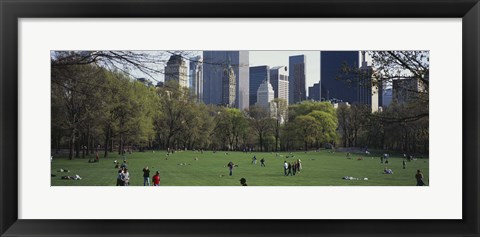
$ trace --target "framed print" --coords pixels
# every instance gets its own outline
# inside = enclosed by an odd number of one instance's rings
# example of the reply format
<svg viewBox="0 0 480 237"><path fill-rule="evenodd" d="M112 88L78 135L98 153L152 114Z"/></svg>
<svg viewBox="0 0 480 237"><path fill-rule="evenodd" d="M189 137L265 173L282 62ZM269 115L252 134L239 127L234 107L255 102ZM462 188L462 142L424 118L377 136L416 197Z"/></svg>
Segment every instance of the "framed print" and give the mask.
<svg viewBox="0 0 480 237"><path fill-rule="evenodd" d="M478 123L479 5L476 0L456 1L270 1L241 2L229 1L38 1L1 1L1 111L0 127L1 197L0 236L67 236L108 235L143 236L226 235L395 236L478 236Z"/></svg>

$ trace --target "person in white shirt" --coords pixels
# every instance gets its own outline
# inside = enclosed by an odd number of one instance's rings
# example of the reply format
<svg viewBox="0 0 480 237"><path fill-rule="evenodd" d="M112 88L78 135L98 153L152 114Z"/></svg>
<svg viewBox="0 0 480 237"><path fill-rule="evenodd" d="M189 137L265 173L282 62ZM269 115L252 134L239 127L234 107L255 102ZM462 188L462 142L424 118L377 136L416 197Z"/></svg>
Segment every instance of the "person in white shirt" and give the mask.
<svg viewBox="0 0 480 237"><path fill-rule="evenodd" d="M284 163L284 175L287 176L288 164L285 160Z"/></svg>

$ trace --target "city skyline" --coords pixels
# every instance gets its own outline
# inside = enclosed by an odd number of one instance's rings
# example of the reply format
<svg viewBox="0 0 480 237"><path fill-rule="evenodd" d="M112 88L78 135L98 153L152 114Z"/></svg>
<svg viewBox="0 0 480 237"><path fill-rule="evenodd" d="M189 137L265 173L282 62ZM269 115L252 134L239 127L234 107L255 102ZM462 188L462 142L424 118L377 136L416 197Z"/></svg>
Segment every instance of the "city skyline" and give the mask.
<svg viewBox="0 0 480 237"><path fill-rule="evenodd" d="M307 59L305 71L306 78L305 83L305 88L308 98L308 87L312 86L320 81L320 54L321 50L310 50L306 51L290 50L273 50L265 51L253 50L249 51L249 62L248 67L264 66L268 66L271 68L279 66L289 66L289 57L297 55L305 55ZM189 56L185 56L186 59L194 58L198 56L202 56L204 51L150 51L153 52L167 52L166 56L166 62L173 53L182 53ZM160 81L164 81L164 74L160 73L156 75L152 75L148 76L140 72L132 71L132 75L137 78L145 78L153 81L153 84L156 84ZM371 59L369 55L367 55L366 59L369 64L371 64ZM190 61L186 63L190 65ZM234 50L226 50L229 51L236 51ZM160 65L160 70L163 68ZM149 77L153 76L153 78Z"/></svg>

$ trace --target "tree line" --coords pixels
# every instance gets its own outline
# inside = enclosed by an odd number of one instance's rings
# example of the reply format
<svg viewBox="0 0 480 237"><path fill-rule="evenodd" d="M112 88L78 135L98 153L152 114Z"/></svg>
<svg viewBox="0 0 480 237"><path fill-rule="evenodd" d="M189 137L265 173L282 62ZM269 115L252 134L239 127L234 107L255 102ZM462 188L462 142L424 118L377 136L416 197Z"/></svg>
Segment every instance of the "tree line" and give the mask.
<svg viewBox="0 0 480 237"><path fill-rule="evenodd" d="M274 99L276 110L271 112L257 106L252 106L245 111L213 105L206 105L198 101L188 88L179 87L175 82L166 82L162 87L149 87L136 80L124 70L120 70L122 63L134 67L140 65L142 70L149 69L144 65L143 54L125 52L121 53L96 51L90 53L60 52L52 57L51 86L51 140L52 152L67 149L69 158L82 157L98 152L107 158L111 152L121 153L131 149L190 149L277 151L306 150L332 146L357 147L368 146L374 148L419 152L428 152L428 94L420 94L407 103L394 102L382 112L371 113L371 109L364 105L340 105L336 110L330 102L305 101L291 106L281 99ZM379 75L378 81L382 80L381 75L395 76L385 73ZM386 55L377 55L380 61ZM393 59L389 58L385 63L392 63ZM114 65L113 68L104 65Z"/></svg>

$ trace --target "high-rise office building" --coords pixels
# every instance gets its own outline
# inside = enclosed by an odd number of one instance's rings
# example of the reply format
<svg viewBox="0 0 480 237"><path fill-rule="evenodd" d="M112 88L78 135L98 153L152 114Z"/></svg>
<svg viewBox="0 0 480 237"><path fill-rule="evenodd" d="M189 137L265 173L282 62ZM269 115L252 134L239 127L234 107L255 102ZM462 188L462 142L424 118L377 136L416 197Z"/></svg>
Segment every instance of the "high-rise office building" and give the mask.
<svg viewBox="0 0 480 237"><path fill-rule="evenodd" d="M227 67L224 71L222 82L222 102L221 104L226 106L229 107L233 107L235 106L236 96L236 78L234 70L232 66L231 65L227 65Z"/></svg>
<svg viewBox="0 0 480 237"><path fill-rule="evenodd" d="M184 87L188 87L187 72L187 67L186 62L182 57L181 55L172 55L169 59L165 68L165 82L172 81L176 81L180 86Z"/></svg>
<svg viewBox="0 0 480 237"><path fill-rule="evenodd" d="M353 83L356 87L354 91L356 98L356 103L364 104L370 106L373 112L378 111L381 96L379 96L379 91L383 91L378 89L377 85L374 85L373 80L373 70L372 66L369 66L366 60L366 52L362 50L361 55L361 64L358 76L353 79L354 83Z"/></svg>
<svg viewBox="0 0 480 237"><path fill-rule="evenodd" d="M190 74L190 81L191 87L190 85L191 90L196 97L198 102L199 101L203 101L203 67L202 58L201 56L197 56L190 59L190 65L189 63L190 69L189 68Z"/></svg>
<svg viewBox="0 0 480 237"><path fill-rule="evenodd" d="M288 106L289 96L289 77L288 70L287 66L277 66L279 67L274 67L270 69L270 82L273 88L274 92L274 98L276 98L283 99L286 103Z"/></svg>
<svg viewBox="0 0 480 237"><path fill-rule="evenodd" d="M274 97L274 91L272 86L269 81L270 80L264 80L259 86L259 88L257 90L257 100L256 105L257 105L264 108L268 110L270 109L270 103L273 101Z"/></svg>
<svg viewBox="0 0 480 237"><path fill-rule="evenodd" d="M290 56L289 59L289 104L294 104L306 100L306 55L298 55L296 56Z"/></svg>
<svg viewBox="0 0 480 237"><path fill-rule="evenodd" d="M262 83L263 82L269 79L270 72L269 67L270 66L256 66L254 67L250 67L249 70L249 105L251 106L256 104L257 102L257 91L259 87Z"/></svg>
<svg viewBox="0 0 480 237"><path fill-rule="evenodd" d="M315 84L308 88L308 96L309 100L317 101L321 101L320 94L320 83L313 83Z"/></svg>
<svg viewBox="0 0 480 237"><path fill-rule="evenodd" d="M257 93L257 100L256 105L265 109L269 115L273 118L275 118L277 109L277 105L276 104L273 100L274 100L274 91L269 79L267 79L262 82L258 88Z"/></svg>
<svg viewBox="0 0 480 237"><path fill-rule="evenodd" d="M205 104L222 104L222 95L224 71L227 67L227 60L233 71L236 79L235 96L235 107L243 110L249 107L249 51L203 51L203 100Z"/></svg>
<svg viewBox="0 0 480 237"><path fill-rule="evenodd" d="M394 100L398 103L404 103L408 102L413 101L418 98L418 93L422 91L424 91L421 80L414 78L410 78L408 79L401 79L393 80L393 100Z"/></svg>
<svg viewBox="0 0 480 237"><path fill-rule="evenodd" d="M350 75L346 75L342 72L344 67L357 68L359 67L359 51L320 51L320 72L321 98L328 100L333 100L353 103L357 101L355 90L356 90L356 84L354 84L354 74Z"/></svg>

